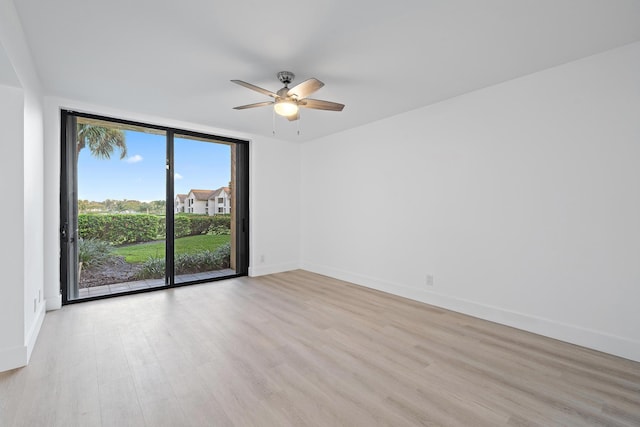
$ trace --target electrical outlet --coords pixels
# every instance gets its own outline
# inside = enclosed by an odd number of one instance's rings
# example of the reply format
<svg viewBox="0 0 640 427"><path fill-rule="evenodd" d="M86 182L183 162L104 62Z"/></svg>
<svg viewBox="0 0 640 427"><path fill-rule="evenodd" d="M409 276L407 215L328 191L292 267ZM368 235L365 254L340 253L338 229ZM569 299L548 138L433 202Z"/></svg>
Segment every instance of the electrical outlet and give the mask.
<svg viewBox="0 0 640 427"><path fill-rule="evenodd" d="M262 254L260 256L260 262L263 263L265 262L265 256L266 255Z"/></svg>
<svg viewBox="0 0 640 427"><path fill-rule="evenodd" d="M426 285L432 287L434 286L434 279L433 275L429 274L426 277Z"/></svg>

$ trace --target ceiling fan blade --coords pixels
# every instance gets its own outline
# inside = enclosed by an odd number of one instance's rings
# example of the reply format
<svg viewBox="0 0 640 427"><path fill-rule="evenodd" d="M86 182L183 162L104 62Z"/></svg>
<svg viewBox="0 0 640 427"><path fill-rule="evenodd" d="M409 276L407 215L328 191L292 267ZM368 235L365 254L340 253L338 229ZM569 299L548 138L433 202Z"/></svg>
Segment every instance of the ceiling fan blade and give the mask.
<svg viewBox="0 0 640 427"><path fill-rule="evenodd" d="M231 82L235 83L242 86L255 91L271 97L276 98L277 94L268 90L262 88L246 82L239 80L231 80Z"/></svg>
<svg viewBox="0 0 640 427"><path fill-rule="evenodd" d="M232 109L239 110L265 106L274 104L274 102L272 101L264 101L266 102L262 102L245 105L235 107Z"/></svg>
<svg viewBox="0 0 640 427"><path fill-rule="evenodd" d="M324 86L324 83L315 78L311 78L304 81L290 89L287 93L287 96L296 96L298 100L305 98L318 90Z"/></svg>
<svg viewBox="0 0 640 427"><path fill-rule="evenodd" d="M345 105L343 104L328 101L312 99L302 99L298 104L300 107L307 108L323 110L334 111L342 111Z"/></svg>
<svg viewBox="0 0 640 427"><path fill-rule="evenodd" d="M295 115L285 117L290 121L294 121L299 119L300 118L300 114L298 110L298 113Z"/></svg>

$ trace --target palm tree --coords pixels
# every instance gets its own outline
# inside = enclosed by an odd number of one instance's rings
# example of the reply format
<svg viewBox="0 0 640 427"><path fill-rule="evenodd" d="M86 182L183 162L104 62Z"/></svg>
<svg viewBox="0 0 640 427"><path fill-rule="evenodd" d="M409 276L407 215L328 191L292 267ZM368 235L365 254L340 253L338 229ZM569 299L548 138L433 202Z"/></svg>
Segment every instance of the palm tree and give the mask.
<svg viewBox="0 0 640 427"><path fill-rule="evenodd" d="M82 149L86 147L90 149L92 155L101 159L109 159L116 147L120 150L120 159L124 159L127 155L127 150L124 131L118 129L92 125L88 124L77 124L77 155Z"/></svg>

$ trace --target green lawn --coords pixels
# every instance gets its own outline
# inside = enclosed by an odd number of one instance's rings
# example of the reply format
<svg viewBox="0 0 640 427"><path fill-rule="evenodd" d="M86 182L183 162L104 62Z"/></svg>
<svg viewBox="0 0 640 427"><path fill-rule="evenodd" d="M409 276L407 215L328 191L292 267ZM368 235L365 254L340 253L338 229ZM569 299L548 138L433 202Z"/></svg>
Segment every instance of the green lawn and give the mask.
<svg viewBox="0 0 640 427"><path fill-rule="evenodd" d="M230 242L230 235L198 235L180 238L175 240L175 248L176 254L195 253L207 250L212 251L224 244ZM165 245L163 240L158 242L146 243L131 245L115 248L114 253L125 257L126 262L131 263L141 263L150 258L164 258L165 254Z"/></svg>

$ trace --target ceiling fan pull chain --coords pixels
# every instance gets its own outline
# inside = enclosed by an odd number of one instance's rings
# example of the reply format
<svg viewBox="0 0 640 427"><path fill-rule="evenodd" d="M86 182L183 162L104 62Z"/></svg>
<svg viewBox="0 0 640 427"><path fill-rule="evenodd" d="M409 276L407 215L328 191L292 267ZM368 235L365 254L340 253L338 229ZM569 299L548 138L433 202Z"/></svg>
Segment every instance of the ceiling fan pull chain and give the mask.
<svg viewBox="0 0 640 427"><path fill-rule="evenodd" d="M300 136L300 125L302 114L298 113L299 115L298 114L297 127L297 135Z"/></svg>
<svg viewBox="0 0 640 427"><path fill-rule="evenodd" d="M272 109L272 131L274 137L276 135L275 124L275 110Z"/></svg>

